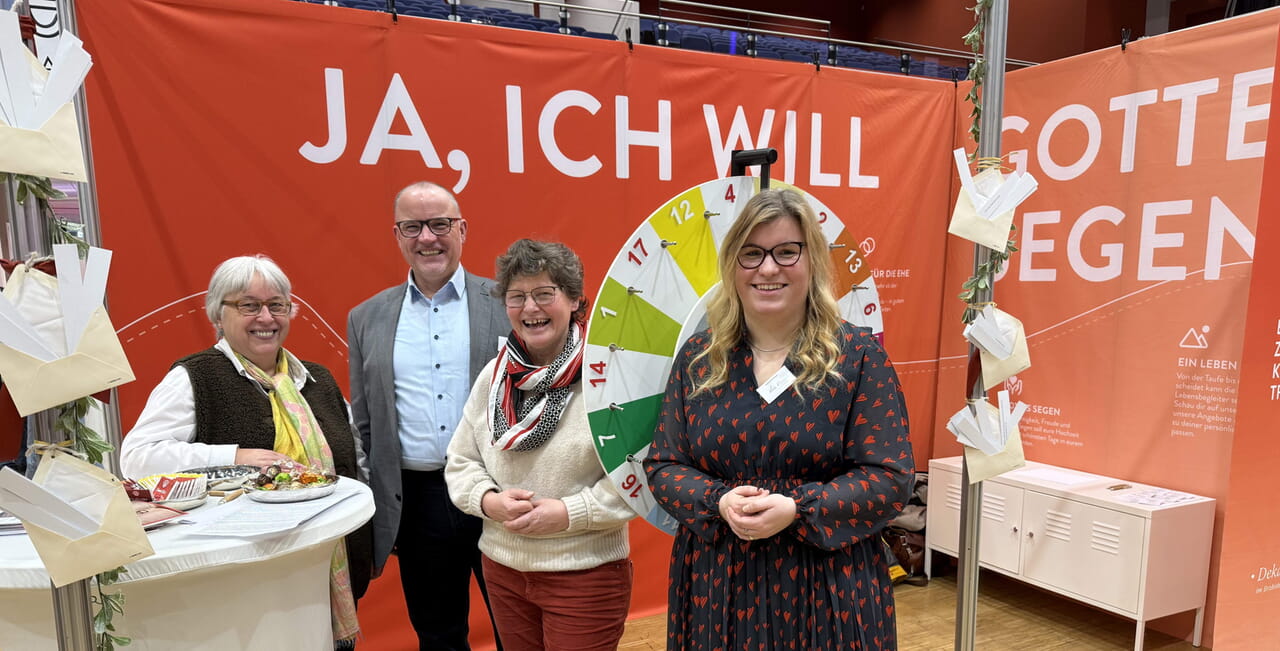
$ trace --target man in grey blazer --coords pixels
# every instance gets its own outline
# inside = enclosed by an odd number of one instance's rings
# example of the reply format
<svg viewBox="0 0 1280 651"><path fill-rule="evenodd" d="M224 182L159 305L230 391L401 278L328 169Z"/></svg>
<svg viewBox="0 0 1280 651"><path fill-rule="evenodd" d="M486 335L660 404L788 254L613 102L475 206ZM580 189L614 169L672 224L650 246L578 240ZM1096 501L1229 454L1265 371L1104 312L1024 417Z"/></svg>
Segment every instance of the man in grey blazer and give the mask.
<svg viewBox="0 0 1280 651"><path fill-rule="evenodd" d="M408 281L380 292L351 310L348 321L352 411L368 460L376 511L373 518L374 574L379 574L393 549L397 553L406 604L422 650L467 649L470 578L473 572L483 592L484 588L477 543L481 530L480 520L457 510L450 501L443 477L444 455L476 375L497 353L498 339L511 329L501 300L489 295L495 281L470 274L459 264L468 229L455 197L444 187L421 181L400 190L395 199L393 234L410 269Z"/></svg>

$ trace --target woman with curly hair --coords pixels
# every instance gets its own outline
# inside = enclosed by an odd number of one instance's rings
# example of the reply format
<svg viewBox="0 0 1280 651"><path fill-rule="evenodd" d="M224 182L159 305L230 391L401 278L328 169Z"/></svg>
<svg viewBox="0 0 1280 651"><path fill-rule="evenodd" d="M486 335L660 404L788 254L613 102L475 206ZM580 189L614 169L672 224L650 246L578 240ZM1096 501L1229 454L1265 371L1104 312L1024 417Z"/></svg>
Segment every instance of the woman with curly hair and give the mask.
<svg viewBox="0 0 1280 651"><path fill-rule="evenodd" d="M477 377L449 447L445 476L451 498L461 511L484 519L479 543L485 579L499 637L505 648L531 651L550 650L613 651L622 635L633 582L626 523L636 515L616 490L597 457L582 395L581 372L588 301L583 292L583 267L578 257L564 244L521 239L497 260L495 296L502 296L512 328L504 347Z"/></svg>

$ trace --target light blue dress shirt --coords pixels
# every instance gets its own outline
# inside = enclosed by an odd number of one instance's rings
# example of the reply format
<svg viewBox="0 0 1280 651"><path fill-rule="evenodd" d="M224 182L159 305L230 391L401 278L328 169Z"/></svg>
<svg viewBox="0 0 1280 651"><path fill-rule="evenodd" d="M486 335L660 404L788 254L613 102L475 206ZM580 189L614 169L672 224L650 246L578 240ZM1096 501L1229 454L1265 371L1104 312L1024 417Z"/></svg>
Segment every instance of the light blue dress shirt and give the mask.
<svg viewBox="0 0 1280 651"><path fill-rule="evenodd" d="M470 344L468 308L463 269L460 265L454 275L432 298L427 298L414 283L411 271L396 331L393 352L393 363L398 430L402 451L401 468L422 471L439 470L444 467L447 447L461 416L470 388L469 358Z"/></svg>

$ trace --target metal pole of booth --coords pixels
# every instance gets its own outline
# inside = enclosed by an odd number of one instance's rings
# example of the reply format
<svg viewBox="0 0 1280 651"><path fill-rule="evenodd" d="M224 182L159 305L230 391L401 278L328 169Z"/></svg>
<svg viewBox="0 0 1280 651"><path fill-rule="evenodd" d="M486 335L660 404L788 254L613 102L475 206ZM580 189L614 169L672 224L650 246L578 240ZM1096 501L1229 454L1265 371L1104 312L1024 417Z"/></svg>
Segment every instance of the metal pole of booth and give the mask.
<svg viewBox="0 0 1280 651"><path fill-rule="evenodd" d="M58 647L60 651L91 651L95 648L92 621L90 594L91 585L87 578L53 590L53 601Z"/></svg>
<svg viewBox="0 0 1280 651"><path fill-rule="evenodd" d="M91 246L102 247L102 235L96 187L96 181L86 97L83 86L76 94L73 101L79 127L82 152L86 168L86 182L79 185L78 200L81 220L85 227L85 239ZM101 434L113 449L103 454L103 464L108 471L120 477L119 450L123 436L119 411L117 389L111 388L109 401L102 403L104 430ZM74 0L58 0L59 18L62 29L73 34L78 34ZM107 302L104 297L104 308Z"/></svg>
<svg viewBox="0 0 1280 651"><path fill-rule="evenodd" d="M979 571L979 547L983 489L982 482L970 483L967 461L962 457L962 482L958 579L955 644L956 651L973 651L975 647L976 618ZM987 70L981 93L980 133L977 154L979 159L1001 157L1001 130L1003 111L1008 0L994 0L987 14L984 32L984 54ZM991 250L981 245L975 245L974 271L989 262ZM981 375L979 371L967 397L973 400L986 400ZM984 290L979 288L974 299L976 303L990 302L994 297L994 288L990 286ZM975 367L978 350L971 344L969 350L970 369Z"/></svg>
<svg viewBox="0 0 1280 651"><path fill-rule="evenodd" d="M52 587L53 612L59 649L63 651L92 651L94 645L90 595L90 579L84 579L59 588ZM85 226L86 239L92 245L100 245L101 239L97 210L96 187L94 183L91 146L89 139L88 120L83 88L77 92L74 101L88 180L78 191L81 219ZM15 220L14 247L21 255L31 252L47 252L51 250L47 224L42 223L42 217L31 210L20 210L22 219ZM112 389L113 399L109 405L104 406L105 438L117 449L121 440L118 414ZM57 30L77 33L74 0L58 0ZM35 437L48 441L53 441L53 411L46 411L34 416L30 421ZM114 450L104 455L104 464L111 472L118 472L118 454Z"/></svg>

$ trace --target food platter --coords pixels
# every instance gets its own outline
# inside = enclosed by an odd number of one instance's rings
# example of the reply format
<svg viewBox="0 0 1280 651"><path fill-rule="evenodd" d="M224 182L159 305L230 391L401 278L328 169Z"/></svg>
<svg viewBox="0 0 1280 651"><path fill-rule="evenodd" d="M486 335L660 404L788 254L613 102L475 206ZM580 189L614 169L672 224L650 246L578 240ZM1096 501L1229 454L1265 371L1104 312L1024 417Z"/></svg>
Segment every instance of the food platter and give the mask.
<svg viewBox="0 0 1280 651"><path fill-rule="evenodd" d="M321 498L332 494L336 489L336 482L332 482L320 485L294 489L270 490L263 490L252 487L247 487L246 492L249 498L255 501L267 503L285 503L298 502Z"/></svg>

